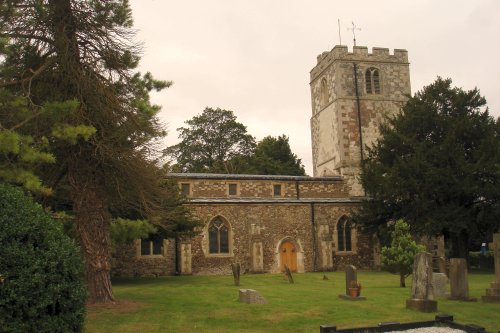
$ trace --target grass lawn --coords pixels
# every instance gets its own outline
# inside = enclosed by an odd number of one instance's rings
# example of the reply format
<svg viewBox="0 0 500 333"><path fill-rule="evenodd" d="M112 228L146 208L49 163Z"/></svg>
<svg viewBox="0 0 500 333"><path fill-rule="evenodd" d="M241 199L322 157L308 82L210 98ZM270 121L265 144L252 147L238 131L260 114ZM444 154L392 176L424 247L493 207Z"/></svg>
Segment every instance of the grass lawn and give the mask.
<svg viewBox="0 0 500 333"><path fill-rule="evenodd" d="M357 278L363 284L362 295L368 297L366 301L351 301L341 300L338 295L345 292L344 272L326 272L327 280L323 280L323 273L294 274L295 284L290 284L280 275L242 275L240 287L234 286L232 276L184 276L132 279L122 279L114 281L114 293L119 303L109 306L89 306L86 320L86 333L135 332L220 332L313 332L317 333L321 324L333 323L340 328L374 325L380 322L395 321L403 322L429 320L434 319L435 314L427 314L405 309L405 301L409 296L411 287L399 288L398 276L382 272L368 272L360 271ZM493 274L477 274L469 274L470 296L479 298L479 302L463 302L438 299L438 312L454 314L455 321L462 323L472 323L485 327L488 332L500 332L500 304L482 303L480 298L494 278ZM243 304L238 302L238 292L239 288L256 289L269 301L266 305ZM411 277L406 283L411 285Z"/></svg>

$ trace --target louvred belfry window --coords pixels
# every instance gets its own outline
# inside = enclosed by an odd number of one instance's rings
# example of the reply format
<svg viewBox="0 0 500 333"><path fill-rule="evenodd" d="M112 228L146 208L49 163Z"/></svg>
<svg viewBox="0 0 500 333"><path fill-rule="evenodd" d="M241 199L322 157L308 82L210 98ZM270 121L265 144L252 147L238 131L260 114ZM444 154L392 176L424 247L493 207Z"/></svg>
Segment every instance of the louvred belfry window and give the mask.
<svg viewBox="0 0 500 333"><path fill-rule="evenodd" d="M375 68L370 68L366 70L365 75L365 83L366 93L369 94L380 94L380 77L379 70Z"/></svg>

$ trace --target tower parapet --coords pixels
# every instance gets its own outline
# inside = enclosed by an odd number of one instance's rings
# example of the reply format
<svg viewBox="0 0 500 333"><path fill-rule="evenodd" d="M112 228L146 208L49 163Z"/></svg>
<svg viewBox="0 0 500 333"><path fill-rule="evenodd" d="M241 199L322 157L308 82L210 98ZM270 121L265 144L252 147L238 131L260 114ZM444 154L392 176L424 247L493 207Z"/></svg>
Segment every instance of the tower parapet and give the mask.
<svg viewBox="0 0 500 333"><path fill-rule="evenodd" d="M310 72L311 81L335 60L351 61L368 61L394 63L404 63L408 64L408 54L407 50L401 49L394 49L393 54L390 54L389 48L373 47L371 53L368 52L368 47L364 46L354 46L352 52L349 52L348 47L343 45L336 45L330 52L326 51L317 56L317 64Z"/></svg>

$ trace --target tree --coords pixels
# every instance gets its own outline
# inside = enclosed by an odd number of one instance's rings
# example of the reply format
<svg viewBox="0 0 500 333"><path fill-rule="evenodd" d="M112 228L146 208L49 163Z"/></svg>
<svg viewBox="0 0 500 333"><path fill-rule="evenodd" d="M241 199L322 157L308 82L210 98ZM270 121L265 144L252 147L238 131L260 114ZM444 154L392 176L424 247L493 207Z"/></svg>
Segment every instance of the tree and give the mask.
<svg viewBox="0 0 500 333"><path fill-rule="evenodd" d="M477 89L467 91L451 87L451 79L439 79L411 97L398 115L381 127L381 138L369 151L369 156L363 163L361 181L370 199L364 202L356 221L369 229L384 228L388 221L403 218L417 234L432 236L443 234L452 242L452 256L467 257L467 243L470 235L483 235L496 229L500 220L500 143L500 127L484 108L487 103Z"/></svg>
<svg viewBox="0 0 500 333"><path fill-rule="evenodd" d="M0 265L0 332L83 332L86 294L83 278L83 264L74 242L64 235L60 224L51 219L41 206L37 204L20 190L0 182L0 242L1 246Z"/></svg>
<svg viewBox="0 0 500 333"><path fill-rule="evenodd" d="M410 233L409 225L400 219L395 222L394 229L391 233L391 247L383 247L381 251L381 261L383 269L395 274L399 274L400 278L400 287L405 287L405 278L412 273L412 268L415 255L420 252L425 251L425 247L421 245L417 245Z"/></svg>
<svg viewBox="0 0 500 333"><path fill-rule="evenodd" d="M154 80L150 74L143 75L133 72L139 61L137 53L139 49L133 42L131 12L127 0L102 1L38 0L8 0L0 3L0 86L14 96L24 96L28 114L23 120L6 128L15 128L16 133L33 137L35 142L48 142L50 152L58 163L44 170L42 175L55 189L63 183L67 186L79 240L85 260L87 285L90 302L113 301L110 279L110 235L111 211L133 210L143 217L167 228L170 214L164 204L164 198L171 194L160 184L159 171L151 157L155 153L150 143L166 134L156 116L160 108L150 103L148 92L168 87L171 83Z"/></svg>
<svg viewBox="0 0 500 333"><path fill-rule="evenodd" d="M252 155L249 160L247 169L243 171L244 173L270 175L286 175L305 176L305 170L301 160L297 158L297 155L292 152L289 143L289 139L286 135L282 135L278 137L268 136L259 141Z"/></svg>
<svg viewBox="0 0 500 333"><path fill-rule="evenodd" d="M179 136L181 142L173 146L168 147L165 151L165 155L175 158L177 165L173 168L183 172L191 172L214 173L220 172L227 173L229 165L227 162L235 158L247 156L252 152L255 146L255 140L251 135L247 134L246 126L236 121L236 117L232 111L219 109L221 108L213 109L207 107L202 113L185 122L189 126L176 129L180 132Z"/></svg>

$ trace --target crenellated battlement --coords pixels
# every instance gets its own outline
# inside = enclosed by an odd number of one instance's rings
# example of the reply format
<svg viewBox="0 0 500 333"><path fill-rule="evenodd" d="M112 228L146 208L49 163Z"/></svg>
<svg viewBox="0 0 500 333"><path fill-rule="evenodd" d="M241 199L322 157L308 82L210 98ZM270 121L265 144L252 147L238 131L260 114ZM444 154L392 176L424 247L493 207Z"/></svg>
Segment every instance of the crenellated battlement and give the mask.
<svg viewBox="0 0 500 333"><path fill-rule="evenodd" d="M326 51L317 56L317 64L310 72L312 80L334 61L363 62L379 62L408 64L408 52L403 49L394 49L393 54L390 54L389 48L373 47L370 54L367 46L354 46L352 52L349 52L348 47L344 45L337 45L330 51Z"/></svg>

